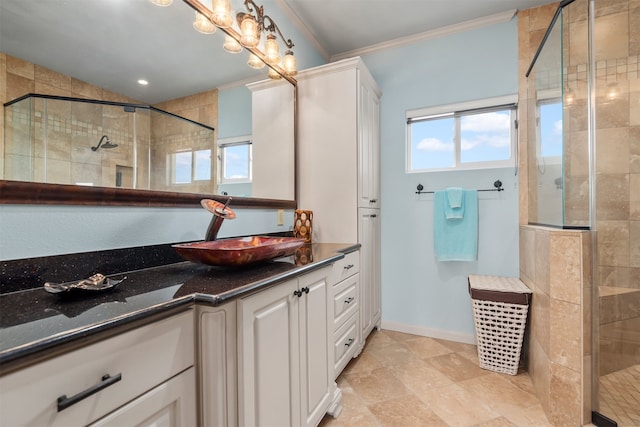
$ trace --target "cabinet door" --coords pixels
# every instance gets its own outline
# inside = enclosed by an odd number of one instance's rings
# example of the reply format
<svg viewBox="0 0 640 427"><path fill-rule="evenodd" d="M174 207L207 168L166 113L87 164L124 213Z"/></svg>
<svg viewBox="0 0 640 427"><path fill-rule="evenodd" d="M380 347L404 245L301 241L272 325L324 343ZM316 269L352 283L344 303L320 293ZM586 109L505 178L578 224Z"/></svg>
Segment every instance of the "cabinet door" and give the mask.
<svg viewBox="0 0 640 427"><path fill-rule="evenodd" d="M375 326L380 322L381 312L380 265L380 218L378 209L359 209L359 237L361 245L360 254L361 254L360 287L361 294L360 305L362 335L361 343L363 342Z"/></svg>
<svg viewBox="0 0 640 427"><path fill-rule="evenodd" d="M317 425L326 412L331 398L330 390L334 380L330 369L333 365L329 329L329 325L333 323L328 314L328 297L329 286L327 280L330 269L323 269L307 274L299 279L299 287L306 292L300 299L300 379L302 426L313 426Z"/></svg>
<svg viewBox="0 0 640 427"><path fill-rule="evenodd" d="M236 317L235 302L231 302L219 307L198 307L199 346L200 376L199 381L201 397L200 414L200 425L221 427L225 426L232 427L237 426L237 390Z"/></svg>
<svg viewBox="0 0 640 427"><path fill-rule="evenodd" d="M158 386L91 425L91 427L119 427L123 426L150 427L165 427L196 426L196 401L194 368L189 368L188 370Z"/></svg>
<svg viewBox="0 0 640 427"><path fill-rule="evenodd" d="M301 297L296 296L293 292L298 290L298 280L291 280L238 301L238 340L239 362L238 378L239 386L239 426L296 426L300 424L299 363L299 309Z"/></svg>
<svg viewBox="0 0 640 427"><path fill-rule="evenodd" d="M358 84L358 150L359 154L358 165L359 176L358 183L358 193L359 201L358 206L365 208L378 208L380 204L379 175L379 151L380 147L379 136L379 99L377 95L369 85L364 81L360 80Z"/></svg>

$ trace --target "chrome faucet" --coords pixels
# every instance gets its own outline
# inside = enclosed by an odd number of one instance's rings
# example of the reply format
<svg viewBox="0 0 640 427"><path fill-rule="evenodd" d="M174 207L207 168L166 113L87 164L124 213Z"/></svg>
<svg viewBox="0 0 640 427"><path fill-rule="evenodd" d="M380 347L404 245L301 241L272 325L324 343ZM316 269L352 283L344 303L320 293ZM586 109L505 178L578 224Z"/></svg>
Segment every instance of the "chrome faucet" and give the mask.
<svg viewBox="0 0 640 427"><path fill-rule="evenodd" d="M230 196L224 205L222 203L209 199L202 199L201 204L204 208L213 214L213 216L208 227L205 237L205 241L212 241L217 239L218 232L222 224L225 219L235 219L236 215L228 206L231 200Z"/></svg>

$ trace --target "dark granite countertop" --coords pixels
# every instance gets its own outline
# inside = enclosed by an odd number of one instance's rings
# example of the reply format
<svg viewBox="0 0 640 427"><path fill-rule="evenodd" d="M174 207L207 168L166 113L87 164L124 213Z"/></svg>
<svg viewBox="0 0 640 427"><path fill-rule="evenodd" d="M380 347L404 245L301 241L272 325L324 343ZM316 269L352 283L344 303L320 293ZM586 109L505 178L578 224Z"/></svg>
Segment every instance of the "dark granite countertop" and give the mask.
<svg viewBox="0 0 640 427"><path fill-rule="evenodd" d="M356 244L313 244L302 247L313 255L300 260L293 256L277 259L255 266L243 268L225 268L202 265L190 262L181 262L112 275L115 279L127 275L124 282L111 291L99 294L81 295L71 298L50 294L40 287L0 295L0 365L16 362L20 359L107 330L182 307L187 308L194 304L220 305L240 297L245 296L299 275L332 263L360 247Z"/></svg>

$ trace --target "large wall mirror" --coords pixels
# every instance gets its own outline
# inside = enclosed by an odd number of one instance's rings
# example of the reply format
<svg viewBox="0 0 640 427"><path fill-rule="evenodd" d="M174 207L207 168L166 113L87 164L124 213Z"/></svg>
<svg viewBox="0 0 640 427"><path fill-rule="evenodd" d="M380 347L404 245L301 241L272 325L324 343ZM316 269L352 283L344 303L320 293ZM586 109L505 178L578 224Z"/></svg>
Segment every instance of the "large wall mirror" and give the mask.
<svg viewBox="0 0 640 427"><path fill-rule="evenodd" d="M193 28L196 12L193 6L207 1L175 0L169 7L160 7L147 0L42 1L0 1L0 52L8 55L5 76L8 98L0 100L4 104L31 93L47 95L43 97L28 97L5 108L0 143L0 203L40 203L172 206L197 204L204 197L225 200L232 195L235 207L295 208L295 80L291 77L277 78L278 67L257 69L247 65L251 52L229 53L223 49L226 34L219 29L214 34L202 34ZM230 171L234 159L244 155L251 166L247 176ZM45 131L28 122L19 129L6 130L23 116L48 126ZM64 160L81 164L68 167L70 177L56 175L54 166ZM60 128L60 114L68 114L70 129ZM30 156L26 163L15 162L15 152ZM107 103L74 102L72 98L89 98ZM22 62L36 65L31 72L19 69ZM231 0L234 10L242 10L242 0ZM141 79L147 80L147 85L138 84ZM47 167L55 172L42 173ZM92 119L100 122L87 125ZM26 145L16 148L24 140Z"/></svg>

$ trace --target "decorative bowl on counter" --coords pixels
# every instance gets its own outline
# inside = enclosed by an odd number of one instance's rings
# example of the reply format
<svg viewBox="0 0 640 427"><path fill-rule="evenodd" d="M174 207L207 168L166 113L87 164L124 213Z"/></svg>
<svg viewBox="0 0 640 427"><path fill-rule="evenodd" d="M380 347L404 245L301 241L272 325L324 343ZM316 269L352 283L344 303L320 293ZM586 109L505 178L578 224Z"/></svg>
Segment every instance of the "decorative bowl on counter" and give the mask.
<svg viewBox="0 0 640 427"><path fill-rule="evenodd" d="M297 249L305 243L305 239L288 237L249 236L251 237L233 238L172 245L181 256L189 261L216 266L243 266L286 256L293 255Z"/></svg>

